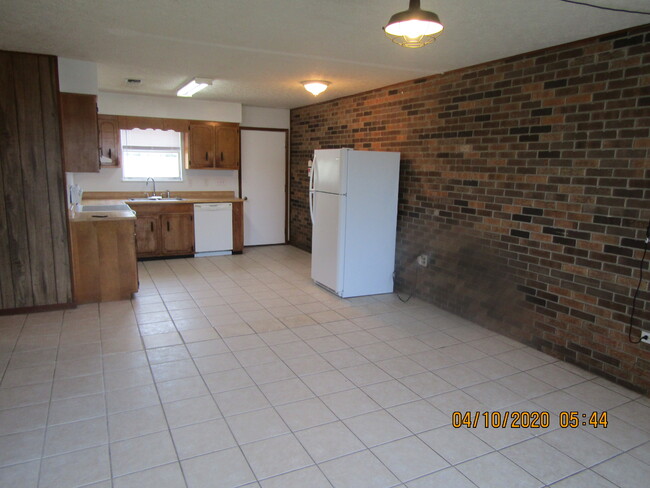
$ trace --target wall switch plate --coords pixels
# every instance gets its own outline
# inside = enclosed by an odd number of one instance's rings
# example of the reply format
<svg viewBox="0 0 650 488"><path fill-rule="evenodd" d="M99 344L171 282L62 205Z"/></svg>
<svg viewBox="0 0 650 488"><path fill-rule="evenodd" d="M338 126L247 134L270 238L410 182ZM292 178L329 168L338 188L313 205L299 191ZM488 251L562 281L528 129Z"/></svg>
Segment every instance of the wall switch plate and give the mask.
<svg viewBox="0 0 650 488"><path fill-rule="evenodd" d="M650 331L644 330L642 330L641 333L641 342L645 343L650 344Z"/></svg>
<svg viewBox="0 0 650 488"><path fill-rule="evenodd" d="M428 255L424 254L422 254L418 256L417 261L418 265L422 267L427 267L428 265Z"/></svg>

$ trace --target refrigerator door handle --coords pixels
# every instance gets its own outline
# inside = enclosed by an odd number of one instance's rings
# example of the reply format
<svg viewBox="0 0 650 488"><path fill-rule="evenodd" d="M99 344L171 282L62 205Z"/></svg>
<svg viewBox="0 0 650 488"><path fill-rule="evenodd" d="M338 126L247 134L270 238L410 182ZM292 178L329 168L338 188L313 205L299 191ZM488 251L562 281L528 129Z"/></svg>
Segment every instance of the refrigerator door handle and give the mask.
<svg viewBox="0 0 650 488"><path fill-rule="evenodd" d="M317 166L317 160L315 156L312 163L312 167L310 172L309 189L310 192L314 191L314 174L316 170Z"/></svg>
<svg viewBox="0 0 650 488"><path fill-rule="evenodd" d="M314 185L314 174L316 170L317 166L317 160L315 156L314 157L310 174L309 189L309 204L310 216L312 224L314 223L313 205L314 197L313 193L315 192Z"/></svg>

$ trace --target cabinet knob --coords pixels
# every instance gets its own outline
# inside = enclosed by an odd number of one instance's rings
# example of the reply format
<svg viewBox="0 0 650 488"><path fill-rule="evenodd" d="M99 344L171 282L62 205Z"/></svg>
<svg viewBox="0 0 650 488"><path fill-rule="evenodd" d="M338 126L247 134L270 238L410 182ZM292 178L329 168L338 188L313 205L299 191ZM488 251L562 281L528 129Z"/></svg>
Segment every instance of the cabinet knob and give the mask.
<svg viewBox="0 0 650 488"><path fill-rule="evenodd" d="M154 231L154 226L153 222L150 222L151 233L152 232Z"/></svg>
<svg viewBox="0 0 650 488"><path fill-rule="evenodd" d="M205 156L205 160L208 161L208 152L206 152Z"/></svg>

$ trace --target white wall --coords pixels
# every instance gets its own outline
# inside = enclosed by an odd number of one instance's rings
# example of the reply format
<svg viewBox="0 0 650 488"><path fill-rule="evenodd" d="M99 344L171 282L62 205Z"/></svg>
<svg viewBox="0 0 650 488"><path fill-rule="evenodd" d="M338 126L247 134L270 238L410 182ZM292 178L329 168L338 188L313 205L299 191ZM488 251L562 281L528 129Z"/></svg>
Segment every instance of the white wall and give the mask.
<svg viewBox="0 0 650 488"><path fill-rule="evenodd" d="M290 109L282 109L246 106L242 106L242 126L260 128L265 128L290 129Z"/></svg>
<svg viewBox="0 0 650 488"><path fill-rule="evenodd" d="M98 91L98 80L97 67L96 63L58 57L59 88L61 92L89 94L97 95Z"/></svg>
<svg viewBox="0 0 650 488"><path fill-rule="evenodd" d="M182 191L233 191L238 196L238 172L230 170L193 170L189 171L183 170L185 179L181 182L157 182L156 191L169 191L173 192ZM99 173L74 173L74 183L78 184L84 191L111 191L148 192L152 191L151 184L147 189L144 182L125 182L121 180L122 176L122 168L102 168Z"/></svg>
<svg viewBox="0 0 650 488"><path fill-rule="evenodd" d="M60 90L73 93L97 94L99 113L113 115L126 115L218 121L240 123L247 127L288 129L290 125L290 110L283 109L243 106L239 103L203 100L187 98L140 95L98 91L97 63L69 59L58 58L59 70ZM234 191L238 196L238 172L227 170L184 170L183 182L158 183L157 190L184 191ZM85 191L145 191L144 182L123 182L121 168L102 168L99 173L77 173L68 175L68 184L76 183Z"/></svg>
<svg viewBox="0 0 650 488"><path fill-rule="evenodd" d="M107 92L99 92L98 99L98 109L101 114L157 117L215 121L241 123L242 119L242 105L238 103L204 100L188 98L139 95Z"/></svg>
<svg viewBox="0 0 650 488"><path fill-rule="evenodd" d="M190 118L196 120L208 120L233 121L224 119L234 114L232 105L241 107L241 122L243 126L262 128L275 128L288 129L290 124L289 110L246 106L230 103L205 101L136 95L128 95L100 92L98 99L100 113L126 115L155 116L173 118ZM225 170L184 170L184 182L161 182L157 184L157 190L184 191L233 191L238 197L238 172ZM84 191L146 191L144 183L138 182L122 182L121 168L102 168L99 174L93 173L78 173L74 175L74 183L79 184ZM247 151L242 147L242 153Z"/></svg>
<svg viewBox="0 0 650 488"><path fill-rule="evenodd" d="M237 103L189 99L185 98L122 94L106 92L98 92L98 105L99 113L113 115L124 115L221 121L241 123L241 104ZM184 191L233 191L238 196L238 172L229 170L183 170L183 182L161 182L157 184L157 190ZM85 191L145 191L145 183L139 182L123 182L121 168L102 168L99 173L76 173L73 180ZM151 191L150 186L146 191Z"/></svg>

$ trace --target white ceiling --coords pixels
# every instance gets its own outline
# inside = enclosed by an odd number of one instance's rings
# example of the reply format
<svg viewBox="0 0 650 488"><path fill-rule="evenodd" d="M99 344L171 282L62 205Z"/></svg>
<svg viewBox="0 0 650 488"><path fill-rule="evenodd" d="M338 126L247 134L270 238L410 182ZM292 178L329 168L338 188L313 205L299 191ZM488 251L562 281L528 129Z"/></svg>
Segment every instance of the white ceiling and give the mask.
<svg viewBox="0 0 650 488"><path fill-rule="evenodd" d="M98 63L99 90L106 91L174 96L178 87L193 77L215 78L215 84L194 97L265 107L292 108L356 93L398 82L447 71L650 22L649 16L613 12L565 3L558 0L422 0L422 9L436 11L445 26L443 34L434 44L418 49L406 49L393 44L384 35L381 28L392 14L408 8L408 0L0 0L0 49L48 54ZM628 9L650 11L649 0L585 0L596 4ZM306 92L298 82L307 79L325 79L332 82L331 87L317 98ZM126 86L125 78L142 78L142 84L137 88Z"/></svg>

